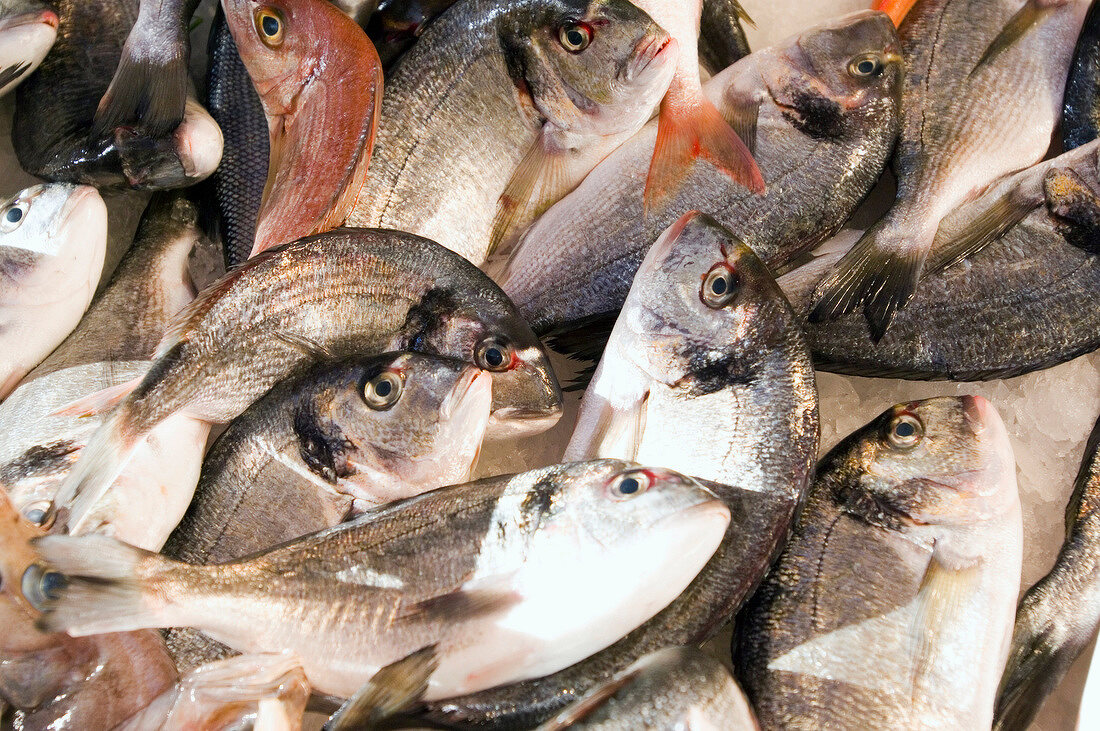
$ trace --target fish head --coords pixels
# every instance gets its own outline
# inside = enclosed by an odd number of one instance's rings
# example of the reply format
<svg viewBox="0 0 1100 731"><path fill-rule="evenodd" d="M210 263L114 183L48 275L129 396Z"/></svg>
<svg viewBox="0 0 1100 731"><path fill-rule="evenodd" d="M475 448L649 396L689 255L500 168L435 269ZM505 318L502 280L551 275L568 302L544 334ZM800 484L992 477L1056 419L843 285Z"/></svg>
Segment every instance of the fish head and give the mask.
<svg viewBox="0 0 1100 731"><path fill-rule="evenodd" d="M22 592L23 576L34 566L38 565L41 559L30 541L42 534L41 530L23 518L4 490L0 488L0 571L0 597L4 606L0 611L0 616L7 614L11 604L29 611L34 611Z"/></svg>
<svg viewBox="0 0 1100 731"><path fill-rule="evenodd" d="M502 43L511 76L539 114L557 129L590 134L612 134L640 127L649 117L670 83L676 64L676 43L643 11L625 0L553 0L523 4L516 12L525 16L502 24Z"/></svg>
<svg viewBox="0 0 1100 731"><path fill-rule="evenodd" d="M465 361L415 353L400 353L349 361L332 367L327 375L316 380L317 387L298 396L301 402L295 426L304 458L313 468L320 450L329 469L347 489L341 490L373 505L409 497L440 486L466 482L478 456L489 418L492 389L492 375Z"/></svg>
<svg viewBox="0 0 1100 731"><path fill-rule="evenodd" d="M796 325L790 308L766 266L747 245L711 217L692 210L670 226L650 249L636 275L621 316L615 339L624 345L620 352L657 382L685 388L699 395L749 380L757 365Z"/></svg>
<svg viewBox="0 0 1100 731"><path fill-rule="evenodd" d="M995 408L981 396L934 398L895 405L846 441L854 473L837 492L843 503L855 509L869 521L891 527L969 525L1017 510L1019 502L1015 479L1015 461L1005 427Z"/></svg>
<svg viewBox="0 0 1100 731"><path fill-rule="evenodd" d="M58 15L43 3L35 1L0 3L0 96L11 90L34 71L45 57L55 42L59 25Z"/></svg>
<svg viewBox="0 0 1100 731"><path fill-rule="evenodd" d="M28 257L57 256L74 249L90 246L94 241L106 239L107 214L106 206L94 187L59 183L31 186L0 204L0 264L9 259L26 261Z"/></svg>

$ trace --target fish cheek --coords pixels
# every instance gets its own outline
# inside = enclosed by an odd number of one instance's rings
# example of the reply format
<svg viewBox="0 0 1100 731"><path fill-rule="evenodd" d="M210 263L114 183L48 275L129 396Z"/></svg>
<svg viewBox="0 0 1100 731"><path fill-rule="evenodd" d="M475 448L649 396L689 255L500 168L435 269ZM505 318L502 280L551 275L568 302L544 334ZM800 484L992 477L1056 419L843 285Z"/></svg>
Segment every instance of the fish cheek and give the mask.
<svg viewBox="0 0 1100 731"><path fill-rule="evenodd" d="M815 139L839 139L843 137L846 127L846 121L841 104L812 90L788 84L781 97L775 98L785 119L800 132Z"/></svg>
<svg viewBox="0 0 1100 731"><path fill-rule="evenodd" d="M337 484L338 478L347 476L350 472L347 461L346 444L342 433L338 427L330 421L322 422L317 412L311 409L299 407L295 415L294 428L299 447L299 454L309 469L330 484Z"/></svg>

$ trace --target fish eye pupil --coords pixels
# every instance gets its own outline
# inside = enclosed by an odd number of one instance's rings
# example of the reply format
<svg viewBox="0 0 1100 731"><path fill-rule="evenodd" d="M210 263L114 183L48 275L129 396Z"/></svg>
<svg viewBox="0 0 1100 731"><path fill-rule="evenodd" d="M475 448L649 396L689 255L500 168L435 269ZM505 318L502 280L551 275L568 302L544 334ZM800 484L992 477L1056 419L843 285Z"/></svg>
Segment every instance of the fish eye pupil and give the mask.
<svg viewBox="0 0 1100 731"><path fill-rule="evenodd" d="M726 293L728 289L728 285L725 279L721 277L713 279L711 286L712 292L716 295L722 295Z"/></svg>
<svg viewBox="0 0 1100 731"><path fill-rule="evenodd" d="M7 210L4 216L5 221L9 223L18 223L23 217L23 212L19 207L13 206Z"/></svg>
<svg viewBox="0 0 1100 731"><path fill-rule="evenodd" d="M486 350L485 355L486 362L493 367L498 367L502 365L504 361L504 357L503 352L498 348L492 347Z"/></svg>
<svg viewBox="0 0 1100 731"><path fill-rule="evenodd" d="M27 510L25 514L26 519L32 523L39 525L44 521L46 515L45 510L38 508L32 508Z"/></svg>
<svg viewBox="0 0 1100 731"><path fill-rule="evenodd" d="M871 74L874 70L875 66L874 62L868 59L863 59L865 60L860 61L857 68L861 73L866 74Z"/></svg>
<svg viewBox="0 0 1100 731"><path fill-rule="evenodd" d="M376 384L375 391L377 395L384 398L390 395L393 390L393 386L391 382L387 380L382 380Z"/></svg>
<svg viewBox="0 0 1100 731"><path fill-rule="evenodd" d="M262 20L262 28L264 33L269 36L276 36L278 33L280 28L280 24L278 19L272 15L265 15Z"/></svg>
<svg viewBox="0 0 1100 731"><path fill-rule="evenodd" d="M900 421L895 427L895 434L901 438L907 438L916 434L916 427L912 423L905 421Z"/></svg>
<svg viewBox="0 0 1100 731"><path fill-rule="evenodd" d="M623 479L619 486L619 492L625 495L631 495L637 493L640 488L640 482L635 478L630 477Z"/></svg>
<svg viewBox="0 0 1100 731"><path fill-rule="evenodd" d="M55 600L59 598L61 589L63 589L66 583L65 578L61 573L54 571L48 571L43 574L41 581L41 590L43 595L50 600Z"/></svg>
<svg viewBox="0 0 1100 731"><path fill-rule="evenodd" d="M567 37L571 45L578 46L584 42L584 36L578 29L574 28L567 31Z"/></svg>

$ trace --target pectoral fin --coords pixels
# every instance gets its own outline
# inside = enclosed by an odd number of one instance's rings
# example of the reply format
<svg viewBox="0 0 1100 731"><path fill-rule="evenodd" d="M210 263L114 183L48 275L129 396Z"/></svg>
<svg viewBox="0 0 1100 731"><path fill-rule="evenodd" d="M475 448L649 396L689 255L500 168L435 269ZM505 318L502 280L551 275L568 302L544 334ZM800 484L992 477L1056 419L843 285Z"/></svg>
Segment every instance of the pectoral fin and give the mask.
<svg viewBox="0 0 1100 731"><path fill-rule="evenodd" d="M917 595L913 624L910 631L912 669L911 688L915 698L935 664L942 649L940 638L941 628L955 624L963 611L967 600L973 591L977 580L978 565L957 569L945 566L934 555L930 561Z"/></svg>
<svg viewBox="0 0 1100 731"><path fill-rule="evenodd" d="M1039 0L1028 0L1025 4L1009 21L989 45L969 75L974 76L985 66L989 64L1002 53L1007 50L1021 38L1055 8L1064 3Z"/></svg>
<svg viewBox="0 0 1100 731"><path fill-rule="evenodd" d="M938 231L934 241L927 266L927 273L932 273L954 265L974 254L997 239L1017 224L1036 207L1032 202L1020 199L1011 192L997 200L985 211L965 227L962 231L946 233L942 227Z"/></svg>
<svg viewBox="0 0 1100 731"><path fill-rule="evenodd" d="M429 679L438 667L437 646L432 644L378 670L373 677L327 721L323 727L324 731L347 731L372 728L382 721L404 710L421 698L427 689Z"/></svg>

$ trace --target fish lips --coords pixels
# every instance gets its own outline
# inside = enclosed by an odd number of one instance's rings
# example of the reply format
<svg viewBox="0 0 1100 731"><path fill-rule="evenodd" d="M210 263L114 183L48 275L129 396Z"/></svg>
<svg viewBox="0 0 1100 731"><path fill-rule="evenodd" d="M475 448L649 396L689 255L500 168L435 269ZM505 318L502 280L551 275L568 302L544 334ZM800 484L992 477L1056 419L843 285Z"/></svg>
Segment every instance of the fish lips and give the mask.
<svg viewBox="0 0 1100 731"><path fill-rule="evenodd" d="M545 354L536 345L516 352L516 365L507 371L493 373L493 404L486 439L493 440L528 436L545 431L557 423L563 413L563 400L560 386Z"/></svg>
<svg viewBox="0 0 1100 731"><path fill-rule="evenodd" d="M30 74L42 61L52 47L56 39L59 22L57 14L50 10L45 9L37 11L24 13L0 19L0 95L13 88Z"/></svg>

